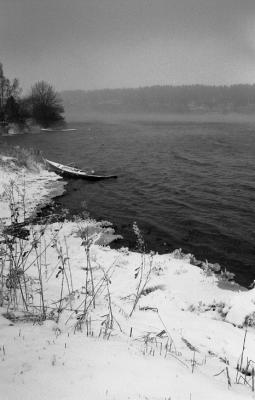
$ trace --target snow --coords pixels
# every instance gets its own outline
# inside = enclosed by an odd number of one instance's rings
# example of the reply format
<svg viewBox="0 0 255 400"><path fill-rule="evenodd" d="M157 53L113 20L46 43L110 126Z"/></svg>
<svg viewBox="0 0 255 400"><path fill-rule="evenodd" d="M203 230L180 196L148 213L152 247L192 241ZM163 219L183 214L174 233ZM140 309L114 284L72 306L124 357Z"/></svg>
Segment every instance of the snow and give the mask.
<svg viewBox="0 0 255 400"><path fill-rule="evenodd" d="M116 339L107 341L96 338L88 338L80 332L74 336L63 334L56 336L48 327L28 326L18 327L14 326L2 332L6 345L6 357L1 363L1 378L5 375L5 380L1 379L1 394L5 393L7 399L24 399L28 400L36 398L45 399L117 399L197 399L244 399L247 394L243 387L239 386L234 390L228 390L226 383L220 377L212 378L201 371L197 371L193 373L173 358L166 359L157 355L153 356L143 356L132 340L123 341Z"/></svg>
<svg viewBox="0 0 255 400"><path fill-rule="evenodd" d="M141 254L124 249L114 250L98 243L108 243L107 236L112 237L112 230L92 220L49 224L45 227L31 226L31 231L38 237L44 228L43 245L48 251L42 255L42 279L47 310L55 308L60 298L62 274L58 275L60 263L59 250L69 260L74 292L71 298L68 297L68 286L65 280L63 286L63 308L58 321L48 319L44 322L34 323L18 318L14 321L11 317L25 315L9 309L9 320L6 316L6 307L0 308L0 398L4 400L56 399L123 400L131 399L156 400L166 399L177 400L230 400L255 398L252 388L240 381L236 383L236 365L240 363L246 328L243 324L249 319L252 325L255 311L255 289L247 290L233 283L224 281L219 275L210 274L190 263L190 257L177 257L176 253L147 255L143 261L146 270L152 262L152 273L134 312L130 318L138 281L134 276L142 261ZM79 329L79 319L82 315L83 307L77 307L85 300L85 284L87 261L85 247L80 236L81 228L90 235L90 261L98 294L95 309L91 306L89 325L85 323ZM42 170L38 173L25 174L29 187L26 197L29 204L38 204L50 196L48 179L54 183L56 178L48 172ZM253 325L248 326L243 357L243 365L255 357L255 333ZM0 170L0 187L2 191L9 178L22 183L23 172L18 173L19 178L11 172ZM109 309L109 299L105 277L107 277L113 316L113 328L104 333L104 322ZM33 250L27 260L29 276L36 278L35 252ZM6 201L3 197L1 205L1 218L8 218ZM33 305L40 306L39 291L34 290ZM38 288L38 282L34 280L34 289ZM232 385L228 385L227 371ZM248 382L252 384L251 377L247 376Z"/></svg>
<svg viewBox="0 0 255 400"><path fill-rule="evenodd" d="M15 164L15 158L1 155L0 160L1 161L7 162L8 168L0 168L0 219L7 223L10 219L9 201L6 195L6 187L10 186L11 181L14 185L14 190L16 201L21 201L23 195L26 201L27 212L29 216L37 207L49 203L53 196L59 194L63 193L64 182L59 181L60 177L54 173L46 170L39 166L37 171L30 171L24 168L18 168Z"/></svg>

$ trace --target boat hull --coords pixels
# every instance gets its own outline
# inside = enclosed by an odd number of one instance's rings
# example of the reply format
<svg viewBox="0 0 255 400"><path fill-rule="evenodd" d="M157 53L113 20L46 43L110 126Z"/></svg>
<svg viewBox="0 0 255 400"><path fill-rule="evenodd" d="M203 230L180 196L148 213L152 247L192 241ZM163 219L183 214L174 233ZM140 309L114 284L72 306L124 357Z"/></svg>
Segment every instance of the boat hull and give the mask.
<svg viewBox="0 0 255 400"><path fill-rule="evenodd" d="M113 179L118 177L115 175L102 175L90 174L84 171L71 167L56 163L46 159L45 161L48 166L55 172L60 175L68 178L77 179L82 179L86 180L95 181L107 179Z"/></svg>

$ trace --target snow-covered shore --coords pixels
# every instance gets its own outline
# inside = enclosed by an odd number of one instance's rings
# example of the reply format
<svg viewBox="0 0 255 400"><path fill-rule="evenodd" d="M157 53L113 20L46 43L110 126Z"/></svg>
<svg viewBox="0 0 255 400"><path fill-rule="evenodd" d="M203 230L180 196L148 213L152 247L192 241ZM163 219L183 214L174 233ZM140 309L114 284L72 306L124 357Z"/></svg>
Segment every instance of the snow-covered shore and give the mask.
<svg viewBox="0 0 255 400"><path fill-rule="evenodd" d="M155 254L145 255L124 249L114 250L100 244L108 242L107 236L112 234L111 228L105 228L93 221L79 221L75 222L53 223L44 228L43 240L45 251L42 256L42 278L45 306L51 313L44 322L34 324L22 318L23 314L9 309L8 320L6 316L6 307L0 308L0 398L4 400L54 399L123 400L129 399L170 400L239 399L255 398L252 389L255 346L255 290L247 290L227 281L223 277L191 265L192 258L179 252L162 255ZM27 180L26 200L32 207L49 197L48 179L54 181L57 177L42 169L35 174L8 168L0 170L0 187L2 191L11 178L22 188L24 175ZM32 252L26 260L35 289L33 293L33 306L40 306L36 264ZM145 275L148 271L148 280L140 293L136 309L132 312L138 286L141 264ZM90 306L88 319L84 319L84 302L90 300L92 288L95 293L95 307ZM0 218L9 219L8 207L4 196L0 206ZM68 260L68 270L73 278L68 280L61 269L61 260ZM89 267L93 273L94 289L91 285L86 289L86 278ZM56 306L59 302L61 292L61 313L56 314ZM32 226L33 232L41 232L41 227ZM87 235L85 244L81 231ZM89 259L86 251L89 242ZM235 368L239 362L239 371Z"/></svg>
<svg viewBox="0 0 255 400"><path fill-rule="evenodd" d="M15 158L3 155L0 154L0 219L7 222L10 218L10 209L9 204L10 198L6 189L10 188L10 183L15 186L14 190L17 202L23 200L26 202L26 211L29 216L39 207L48 204L52 198L63 193L65 183L60 181L60 177L54 173L46 170L43 166L38 164L36 169L30 170L24 167L18 167Z"/></svg>

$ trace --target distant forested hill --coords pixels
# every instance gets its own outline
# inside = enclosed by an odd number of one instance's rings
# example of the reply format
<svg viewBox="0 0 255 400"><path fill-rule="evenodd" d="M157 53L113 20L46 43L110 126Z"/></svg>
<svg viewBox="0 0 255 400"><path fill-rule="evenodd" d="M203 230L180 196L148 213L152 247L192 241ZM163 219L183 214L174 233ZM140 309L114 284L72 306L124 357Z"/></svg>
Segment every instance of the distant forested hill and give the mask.
<svg viewBox="0 0 255 400"><path fill-rule="evenodd" d="M207 112L232 112L255 113L255 85L239 84L241 85L223 86L205 86L201 85L181 86L156 86L131 89L108 89L92 91L85 91L79 90L69 91L65 91L61 93L64 103L64 108L69 115L87 112L134 113L144 113L151 112L168 113Z"/></svg>

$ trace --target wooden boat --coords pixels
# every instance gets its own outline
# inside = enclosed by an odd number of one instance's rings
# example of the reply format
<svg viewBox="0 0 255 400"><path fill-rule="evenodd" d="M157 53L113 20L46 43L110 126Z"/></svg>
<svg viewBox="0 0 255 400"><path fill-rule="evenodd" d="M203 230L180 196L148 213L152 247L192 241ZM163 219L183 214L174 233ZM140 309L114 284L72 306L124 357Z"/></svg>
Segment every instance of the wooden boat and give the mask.
<svg viewBox="0 0 255 400"><path fill-rule="evenodd" d="M56 163L52 161L45 159L46 164L55 172L61 175L62 176L66 176L72 178L80 179L93 180L100 180L104 179L117 178L117 176L115 175L98 175L93 173L93 172L89 173L83 170L74 167L63 165L59 163Z"/></svg>

